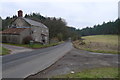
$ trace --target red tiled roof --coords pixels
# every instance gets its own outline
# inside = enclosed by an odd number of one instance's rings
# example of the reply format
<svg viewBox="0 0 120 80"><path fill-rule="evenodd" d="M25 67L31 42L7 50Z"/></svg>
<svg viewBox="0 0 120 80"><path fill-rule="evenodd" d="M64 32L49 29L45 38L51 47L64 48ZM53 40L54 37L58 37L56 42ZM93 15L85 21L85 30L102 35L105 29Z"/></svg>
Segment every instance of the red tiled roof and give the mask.
<svg viewBox="0 0 120 80"><path fill-rule="evenodd" d="M28 29L30 28L9 28L7 29L3 31L2 30L2 34L20 34L23 30Z"/></svg>

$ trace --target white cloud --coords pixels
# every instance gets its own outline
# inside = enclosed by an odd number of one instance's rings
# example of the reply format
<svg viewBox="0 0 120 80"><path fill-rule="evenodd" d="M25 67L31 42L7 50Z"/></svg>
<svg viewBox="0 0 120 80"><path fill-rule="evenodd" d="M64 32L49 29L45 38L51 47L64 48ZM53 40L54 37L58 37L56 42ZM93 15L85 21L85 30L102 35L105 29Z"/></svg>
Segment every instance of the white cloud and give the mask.
<svg viewBox="0 0 120 80"><path fill-rule="evenodd" d="M118 1L120 0L1 0L1 2L109 2Z"/></svg>
<svg viewBox="0 0 120 80"><path fill-rule="evenodd" d="M114 20L117 19L118 15L117 17L118 10L117 7L118 1L116 0L84 0L72 0L70 1L66 0L62 1L60 0L56 0L53 2L54 0L40 0L38 1L34 0L34 2L31 2L31 0L29 0L27 3L26 0L19 0L21 1L16 0L12 0L6 1L8 0L2 0L2 2L0 4L2 8L1 14L2 18L5 18L7 16L11 16L17 14L17 10L22 9L24 12L24 14L28 14L34 12L38 12L45 16L50 16L61 17L65 19L67 21L68 25L73 26L77 28L82 28L88 26L93 26L95 24L101 23L100 24L104 21ZM10 1L12 2L9 2Z"/></svg>

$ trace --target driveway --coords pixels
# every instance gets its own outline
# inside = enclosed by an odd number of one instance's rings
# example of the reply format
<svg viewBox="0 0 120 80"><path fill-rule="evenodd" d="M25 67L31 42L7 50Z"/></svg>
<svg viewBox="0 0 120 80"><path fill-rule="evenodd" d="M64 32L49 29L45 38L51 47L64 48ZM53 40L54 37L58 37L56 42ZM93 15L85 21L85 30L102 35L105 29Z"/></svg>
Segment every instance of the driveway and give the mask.
<svg viewBox="0 0 120 80"><path fill-rule="evenodd" d="M117 54L99 53L90 52L82 50L79 50L74 48L63 57L59 60L53 65L45 70L42 71L36 74L29 76L26 80L28 79L29 80L29 78L49 78L56 75L60 75L64 74L71 73L71 71L78 72L82 71L82 70L95 68L108 67L118 67L118 56Z"/></svg>
<svg viewBox="0 0 120 80"><path fill-rule="evenodd" d="M3 72L2 74L3 78L24 78L30 75L34 74L47 68L57 61L59 59L65 55L67 53L73 48L72 45L72 43L71 42L68 42L55 46L47 48L41 49L36 50L28 52L23 52L15 54L6 55L1 58L3 58L2 63L2 68Z"/></svg>
<svg viewBox="0 0 120 80"><path fill-rule="evenodd" d="M13 54L23 52L32 51L34 49L31 49L23 47L16 46L4 44L2 44L3 47L8 49L11 50L11 54Z"/></svg>

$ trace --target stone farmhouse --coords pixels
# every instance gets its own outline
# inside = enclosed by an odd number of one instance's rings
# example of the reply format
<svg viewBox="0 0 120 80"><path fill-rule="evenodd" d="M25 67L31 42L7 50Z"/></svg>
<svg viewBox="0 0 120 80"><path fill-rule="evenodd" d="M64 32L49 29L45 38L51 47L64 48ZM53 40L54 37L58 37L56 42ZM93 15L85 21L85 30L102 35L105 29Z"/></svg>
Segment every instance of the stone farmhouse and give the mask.
<svg viewBox="0 0 120 80"><path fill-rule="evenodd" d="M18 17L10 24L9 28L3 31L2 32L2 40L3 42L12 43L21 44L23 43L23 39L26 37L31 36L34 42L42 43L46 44L49 43L49 31L48 27L41 23L30 19L26 18L23 17L23 13L22 10L19 10L18 13Z"/></svg>

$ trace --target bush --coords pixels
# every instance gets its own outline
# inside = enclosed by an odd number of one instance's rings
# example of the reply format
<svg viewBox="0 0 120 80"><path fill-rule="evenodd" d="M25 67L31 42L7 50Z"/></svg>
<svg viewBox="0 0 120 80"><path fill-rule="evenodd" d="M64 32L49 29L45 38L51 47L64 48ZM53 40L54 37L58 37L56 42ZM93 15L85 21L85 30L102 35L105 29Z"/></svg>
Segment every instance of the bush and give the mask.
<svg viewBox="0 0 120 80"><path fill-rule="evenodd" d="M32 40L33 40L31 36L26 36L23 40L23 44L29 44L31 39Z"/></svg>

